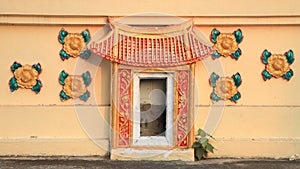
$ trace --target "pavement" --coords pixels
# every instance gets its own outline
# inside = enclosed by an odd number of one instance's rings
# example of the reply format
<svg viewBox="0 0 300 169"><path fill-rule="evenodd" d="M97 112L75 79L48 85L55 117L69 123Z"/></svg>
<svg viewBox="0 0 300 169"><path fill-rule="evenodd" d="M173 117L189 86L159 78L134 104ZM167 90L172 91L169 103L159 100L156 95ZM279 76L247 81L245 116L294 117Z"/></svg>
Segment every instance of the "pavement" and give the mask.
<svg viewBox="0 0 300 169"><path fill-rule="evenodd" d="M289 159L207 159L193 162L173 161L113 161L108 159L104 159L99 157L61 157L57 158L49 157L0 157L0 168L3 169L83 169L87 168L98 169L159 169L191 169L195 168L199 169L203 168L208 169L261 169L300 169L300 160L292 161L287 160Z"/></svg>

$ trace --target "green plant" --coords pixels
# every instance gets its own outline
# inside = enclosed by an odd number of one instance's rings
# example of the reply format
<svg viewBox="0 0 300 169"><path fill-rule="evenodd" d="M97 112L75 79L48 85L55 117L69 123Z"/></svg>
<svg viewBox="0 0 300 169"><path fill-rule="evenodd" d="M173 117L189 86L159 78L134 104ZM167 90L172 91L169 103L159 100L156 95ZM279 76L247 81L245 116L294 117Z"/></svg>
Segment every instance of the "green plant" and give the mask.
<svg viewBox="0 0 300 169"><path fill-rule="evenodd" d="M192 148L193 146L196 158L200 160L200 159L205 158L207 157L208 151L212 153L214 153L214 149L216 149L209 143L209 139L211 139L215 140L215 138L201 129L198 129L198 134L197 132L195 143L194 141Z"/></svg>

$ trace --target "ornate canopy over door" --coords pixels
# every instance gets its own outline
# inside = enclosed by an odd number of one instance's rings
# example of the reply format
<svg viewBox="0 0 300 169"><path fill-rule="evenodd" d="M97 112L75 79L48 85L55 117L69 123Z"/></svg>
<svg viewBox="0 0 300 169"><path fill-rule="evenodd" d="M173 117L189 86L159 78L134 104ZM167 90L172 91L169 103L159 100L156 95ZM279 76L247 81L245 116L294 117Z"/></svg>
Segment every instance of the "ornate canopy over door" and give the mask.
<svg viewBox="0 0 300 169"><path fill-rule="evenodd" d="M198 30L194 26L191 21L188 21L179 25L163 26L158 27L140 26L131 26L125 25L115 22L109 24L110 30L105 37L96 42L92 40L89 47L92 52L113 62L132 66L151 67L169 67L189 64L210 56L213 50L210 43L205 40L200 38Z"/></svg>
<svg viewBox="0 0 300 169"><path fill-rule="evenodd" d="M103 37L95 41L91 41L89 48L92 52L114 63L113 80L112 122L111 123L113 131L111 135L111 158L118 159L135 158L141 158L140 154L146 155L145 153L135 154L138 150L144 151L149 150L153 151L160 150L180 150L189 150L189 160L194 158L191 148L191 144L193 140L193 106L194 62L205 58L209 56L214 52L211 44L199 36L191 21L177 25L154 27L156 26L131 26L125 25L115 22L109 23L110 31ZM142 129L142 106L141 99L144 90L142 86L148 81L159 84L163 83L165 101L162 101L165 105L163 129L164 133L158 134L157 136L144 134L142 132L147 131ZM175 159L187 160L180 156L175 155ZM134 153L137 157L132 157ZM143 104L144 107L148 104Z"/></svg>

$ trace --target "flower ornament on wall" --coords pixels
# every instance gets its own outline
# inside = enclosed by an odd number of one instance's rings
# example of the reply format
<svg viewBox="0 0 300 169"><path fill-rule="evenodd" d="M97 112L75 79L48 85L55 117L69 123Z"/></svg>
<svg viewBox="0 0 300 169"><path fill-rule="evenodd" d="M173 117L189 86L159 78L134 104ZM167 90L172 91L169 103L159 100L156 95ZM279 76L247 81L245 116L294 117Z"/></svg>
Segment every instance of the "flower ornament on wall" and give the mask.
<svg viewBox="0 0 300 169"><path fill-rule="evenodd" d="M293 75L293 72L290 66L294 61L294 54L292 50L290 50L287 52L283 54L270 54L272 53L267 50L264 50L261 57L261 61L265 64L265 68L262 73L262 76L265 81L272 78L272 77L277 78L281 77L289 81Z"/></svg>
<svg viewBox="0 0 300 169"><path fill-rule="evenodd" d="M222 56L226 57L231 56L232 58L237 60L241 55L242 53L241 49L237 46L242 42L243 38L242 31L239 29L235 31L232 33L221 33L215 28L211 31L210 39L212 43L213 41L215 50L212 56L213 60Z"/></svg>
<svg viewBox="0 0 300 169"><path fill-rule="evenodd" d="M75 58L79 56L80 57L86 59L90 56L90 52L87 48L87 44L90 40L91 39L89 30L87 29L84 31L80 33L69 33L63 29L61 29L59 33L58 40L63 46L63 47L60 52L60 56L62 60L68 59L69 57L73 57Z"/></svg>
<svg viewBox="0 0 300 169"><path fill-rule="evenodd" d="M22 66L20 63L14 62L11 67L11 71L12 71L14 75L15 76L11 78L9 82L10 91L12 92L20 88L29 89L30 89L36 93L37 94L39 93L42 87L42 84L40 80L39 79L39 74L40 76L42 70L41 67L40 63L32 65L26 65Z"/></svg>
<svg viewBox="0 0 300 169"><path fill-rule="evenodd" d="M87 101L90 96L90 92L87 90L87 86L91 83L91 79L90 74L87 70L87 72L82 74L83 75L70 75L68 74L64 71L63 70L60 74L59 78L59 82L63 87L63 88L60 93L60 97L61 101L67 100L71 98L75 99L78 98L84 101Z"/></svg>
<svg viewBox="0 0 300 169"><path fill-rule="evenodd" d="M221 77L215 73L213 72L210 77L209 82L212 87L213 87L213 91L211 95L211 98L213 101L226 100L224 101L229 100L235 102L240 99L241 95L239 91L238 92L238 87L240 86L242 82L240 74L238 73L230 77Z"/></svg>

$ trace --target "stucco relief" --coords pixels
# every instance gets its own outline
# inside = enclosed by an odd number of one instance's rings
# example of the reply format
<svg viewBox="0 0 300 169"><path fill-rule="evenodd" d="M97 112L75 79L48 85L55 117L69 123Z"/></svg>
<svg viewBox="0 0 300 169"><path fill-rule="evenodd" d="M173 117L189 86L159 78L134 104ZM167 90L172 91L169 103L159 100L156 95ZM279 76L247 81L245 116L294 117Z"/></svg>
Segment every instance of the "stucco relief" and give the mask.
<svg viewBox="0 0 300 169"><path fill-rule="evenodd" d="M213 41L215 50L212 56L213 60L222 56L225 57L231 56L230 57L236 60L241 56L242 52L238 45L239 44L242 42L243 38L242 31L239 29L235 31L232 33L223 33L219 32L215 27L211 32L210 39L212 43Z"/></svg>
<svg viewBox="0 0 300 169"><path fill-rule="evenodd" d="M229 100L235 102L241 98L241 95L239 91L238 92L238 87L240 86L242 82L240 74L238 73L235 74L230 77L221 77L215 73L212 73L209 80L210 85L213 87L213 91L211 95L212 102L213 101L225 100Z"/></svg>
<svg viewBox="0 0 300 169"><path fill-rule="evenodd" d="M186 147L188 144L188 137L187 139L188 133L188 123L189 123L188 119L189 95L189 71L178 71L178 77L177 81L178 89L178 106L177 125L177 145L180 147Z"/></svg>
<svg viewBox="0 0 300 169"><path fill-rule="evenodd" d="M83 75L70 75L68 74L64 71L63 70L60 74L59 79L59 83L63 86L61 91L60 94L60 98L62 102L71 98L75 99L79 98L80 100L87 101L90 96L90 92L87 90L87 86L91 83L91 79L90 74L87 70L87 72L82 74Z"/></svg>
<svg viewBox="0 0 300 169"><path fill-rule="evenodd" d="M39 79L39 75L40 75L42 70L40 64L28 65L23 65L23 66L19 63L18 62L14 62L11 67L11 71L12 71L14 75L15 76L11 78L9 82L9 86L11 91L12 92L18 89L19 88L30 89L36 93L36 94L39 93L42 87L42 84L40 80Z"/></svg>
<svg viewBox="0 0 300 169"><path fill-rule="evenodd" d="M118 73L119 81L119 88L118 90L119 94L118 100L119 98L118 113L118 138L117 136L118 141L117 142L118 146L125 147L129 146L130 128L130 124L131 104L131 90L130 86L131 74L131 70L127 69L119 69Z"/></svg>
<svg viewBox="0 0 300 169"><path fill-rule="evenodd" d="M267 50L264 50L261 57L261 61L265 64L265 68L262 73L262 76L265 81L271 79L272 77L276 78L280 78L281 77L289 81L292 77L294 73L290 66L294 61L294 54L292 50L290 50L287 52L283 54L273 54Z"/></svg>
<svg viewBox="0 0 300 169"><path fill-rule="evenodd" d="M80 57L86 59L90 56L90 52L87 48L87 45L86 45L90 40L91 39L89 30L87 29L84 31L80 33L70 33L63 29L61 29L58 36L58 41L62 44L62 48L60 52L60 56L62 60L69 59L67 58L73 57L75 58L79 56Z"/></svg>

